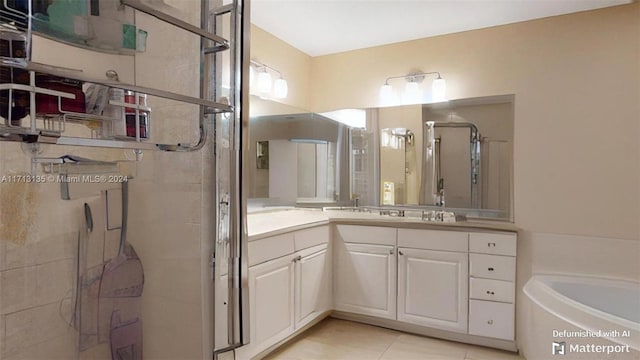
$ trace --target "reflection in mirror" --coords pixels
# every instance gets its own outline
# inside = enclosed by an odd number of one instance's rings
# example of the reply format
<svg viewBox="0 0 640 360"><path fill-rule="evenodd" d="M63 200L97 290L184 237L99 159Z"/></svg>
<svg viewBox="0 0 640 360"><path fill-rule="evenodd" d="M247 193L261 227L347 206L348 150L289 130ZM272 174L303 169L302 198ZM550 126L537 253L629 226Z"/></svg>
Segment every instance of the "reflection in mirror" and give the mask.
<svg viewBox="0 0 640 360"><path fill-rule="evenodd" d="M381 162L388 164L388 174L382 182L383 189L382 200L383 205L407 204L406 186L409 167L408 161L411 157L410 153L415 152L414 147L414 134L410 129L404 128L385 128L381 130L380 153Z"/></svg>
<svg viewBox="0 0 640 360"><path fill-rule="evenodd" d="M443 103L409 105L361 110L358 116L364 115L356 127L349 127L320 114L294 113L283 105L252 98L252 112L259 111L260 115L252 116L250 122L250 153L255 154L249 161L249 198L258 198L263 205L325 205L404 206L426 208L440 208L463 213L469 216L509 220L512 216L513 109L515 97L509 95L480 98L454 100Z"/></svg>
<svg viewBox="0 0 640 360"><path fill-rule="evenodd" d="M426 121L423 128L425 142L422 169L422 178L420 192L420 204L425 205L447 206L461 208L480 208L479 196L480 190L479 186L481 165L480 156L480 148L481 142L479 130L475 124L467 122L442 122ZM445 178L449 180L446 188L454 194L447 203L445 199Z"/></svg>
<svg viewBox="0 0 640 360"><path fill-rule="evenodd" d="M494 212L495 216L509 219L511 206L511 185L513 142L513 96L498 96L497 97L470 99L453 101L447 106L425 105L423 114L425 137L429 134L425 146L426 152L430 145L435 151L429 159L433 164L424 167L429 169L437 167L435 172L427 173L422 182L426 197L421 197L421 203L433 205L440 199L447 207L484 209Z"/></svg>
<svg viewBox="0 0 640 360"><path fill-rule="evenodd" d="M513 133L513 95L455 100L444 103L404 106L379 109L380 153L380 204L385 205L405 205L434 206L461 209L483 209L481 216L510 219L511 215L511 188Z"/></svg>
<svg viewBox="0 0 640 360"><path fill-rule="evenodd" d="M322 115L310 113L298 113L294 114L254 116L250 118L250 154L257 154L249 159L249 182L248 197L267 205L274 206L278 205L317 204L334 203L349 199L349 186L347 153L349 128Z"/></svg>
<svg viewBox="0 0 640 360"><path fill-rule="evenodd" d="M335 185L335 153L336 147L334 142L320 141L296 140L297 144L297 163L298 165L297 202L311 202L315 201L330 202L334 201Z"/></svg>

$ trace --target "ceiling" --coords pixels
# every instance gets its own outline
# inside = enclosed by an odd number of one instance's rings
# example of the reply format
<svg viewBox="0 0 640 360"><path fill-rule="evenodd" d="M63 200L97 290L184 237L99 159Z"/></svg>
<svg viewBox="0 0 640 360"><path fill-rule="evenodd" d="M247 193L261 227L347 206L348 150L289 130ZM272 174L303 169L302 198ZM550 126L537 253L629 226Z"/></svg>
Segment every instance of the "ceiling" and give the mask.
<svg viewBox="0 0 640 360"><path fill-rule="evenodd" d="M317 56L434 36L506 24L630 3L629 0L432 0L413 1L399 0L251 0L251 17L252 23L311 56Z"/></svg>

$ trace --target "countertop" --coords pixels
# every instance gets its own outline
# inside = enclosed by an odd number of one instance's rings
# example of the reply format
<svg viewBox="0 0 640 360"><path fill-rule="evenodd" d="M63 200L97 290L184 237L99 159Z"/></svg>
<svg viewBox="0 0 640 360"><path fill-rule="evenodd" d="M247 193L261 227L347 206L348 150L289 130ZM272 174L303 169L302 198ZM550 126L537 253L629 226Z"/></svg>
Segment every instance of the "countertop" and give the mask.
<svg viewBox="0 0 640 360"><path fill-rule="evenodd" d="M355 212L347 210L330 210L289 208L281 209L275 208L249 213L247 219L249 241L255 240L288 232L331 223L342 224L411 228L419 229L482 230L505 231L516 232L520 230L512 223L500 221L480 220L471 220L455 222L447 222L425 221L418 217L403 217L384 215L379 215L379 213Z"/></svg>

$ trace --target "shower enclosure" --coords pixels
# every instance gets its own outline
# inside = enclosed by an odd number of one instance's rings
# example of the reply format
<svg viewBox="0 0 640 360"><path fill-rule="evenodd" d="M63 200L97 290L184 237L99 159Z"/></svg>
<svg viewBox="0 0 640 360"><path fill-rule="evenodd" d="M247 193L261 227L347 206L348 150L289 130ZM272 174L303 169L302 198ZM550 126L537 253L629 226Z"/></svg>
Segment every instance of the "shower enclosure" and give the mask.
<svg viewBox="0 0 640 360"><path fill-rule="evenodd" d="M0 184L0 358L7 359L188 359L212 358L248 342L247 245L242 169L248 119L249 2L241 0L161 1L64 1L8 0L0 3L0 175L6 180Z"/></svg>
<svg viewBox="0 0 640 360"><path fill-rule="evenodd" d="M442 122L426 121L423 127L423 140L424 138L422 173L420 192L420 204L457 208L477 208L481 207L482 196L481 191L481 137L478 127L470 122Z"/></svg>

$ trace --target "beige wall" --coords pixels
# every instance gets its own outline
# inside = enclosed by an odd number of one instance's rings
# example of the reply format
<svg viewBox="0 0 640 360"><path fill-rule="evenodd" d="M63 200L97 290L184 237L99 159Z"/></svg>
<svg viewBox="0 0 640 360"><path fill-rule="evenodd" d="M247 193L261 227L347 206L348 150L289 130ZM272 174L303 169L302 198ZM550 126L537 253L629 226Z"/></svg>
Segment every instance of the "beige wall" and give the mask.
<svg viewBox="0 0 640 360"><path fill-rule="evenodd" d="M378 90L386 77L405 73L416 68L426 71L439 70L447 80L448 95L451 99L515 93L514 212L516 224L529 231L634 239L640 238L640 168L638 86L640 82L639 53L640 5L634 4L466 32L311 58L256 27L252 26L252 57L267 63L286 73L292 96L287 102L300 108L321 111L345 108L378 106ZM298 88L310 98L294 97L295 82L303 83ZM607 136L602 136L605 126Z"/></svg>
<svg viewBox="0 0 640 360"><path fill-rule="evenodd" d="M251 59L269 66L281 72L288 85L288 96L284 99L278 99L277 102L308 111L310 108L310 97L309 99L311 71L311 62L312 58L308 55L286 43L278 38L256 26L252 24L251 29ZM259 101L257 104L260 109L266 109L264 105L262 107ZM261 110L260 115L274 114L263 112L266 110ZM252 97L252 101L251 105L253 106L255 97ZM253 116L253 109L250 114Z"/></svg>
<svg viewBox="0 0 640 360"><path fill-rule="evenodd" d="M386 77L406 73L416 68L426 71L439 71L447 81L448 97L452 99L503 94L515 94L515 224L529 231L635 239L640 238L638 220L640 212L638 122L639 3L628 5L431 38L318 57L312 60L312 111L322 111L341 108L378 106L378 90Z"/></svg>

